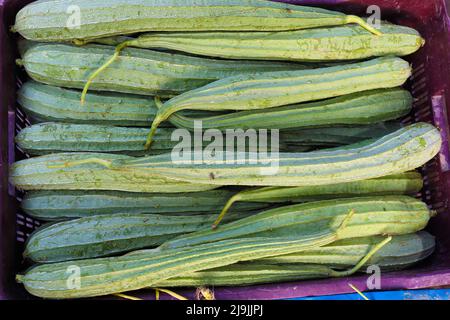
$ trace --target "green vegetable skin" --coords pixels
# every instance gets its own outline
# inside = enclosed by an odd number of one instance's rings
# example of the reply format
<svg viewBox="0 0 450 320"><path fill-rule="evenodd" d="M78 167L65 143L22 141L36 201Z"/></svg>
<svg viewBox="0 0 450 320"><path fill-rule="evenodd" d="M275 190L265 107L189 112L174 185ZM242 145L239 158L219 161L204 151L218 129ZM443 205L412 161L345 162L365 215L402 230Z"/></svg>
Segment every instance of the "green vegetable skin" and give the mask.
<svg viewBox="0 0 450 320"><path fill-rule="evenodd" d="M200 2L193 0L111 0L107 2L100 0L75 0L63 1L51 0L34 2L21 9L17 15L14 29L27 39L41 41L66 41L84 39L92 39L108 36L130 34L148 31L210 31L214 30L231 31L260 31L291 30L357 23L377 34L380 33L358 17L345 15L341 13L318 8L290 5L270 1L248 0L205 0ZM70 17L68 10L72 4L79 8L80 20L76 28L68 28L67 24Z"/></svg>
<svg viewBox="0 0 450 320"><path fill-rule="evenodd" d="M152 214L179 215L188 215L211 214L224 207L230 197L234 202L238 198L242 201L234 204L230 210L235 213L261 210L267 207L268 203L299 202L305 202L339 198L345 198L376 195L413 195L420 191L423 183L421 174L414 172L368 180L358 181L349 183L307 187L279 188L264 188L252 190L236 194L227 190L174 194L156 194L98 191L92 191L88 193L81 191L40 191L28 192L24 197L21 203L21 208L28 214L41 220L61 220L75 218L89 217L94 215L126 213L135 214L145 213Z"/></svg>
<svg viewBox="0 0 450 320"><path fill-rule="evenodd" d="M368 125L396 119L406 115L411 111L413 98L409 92L400 88L366 91L317 102L266 109L236 112L202 118L191 118L175 113L168 119L172 124L178 127L194 130L196 121L202 121L202 129L226 129L231 128L254 129L301 129L336 126Z"/></svg>
<svg viewBox="0 0 450 320"><path fill-rule="evenodd" d="M166 102L160 106L152 126L146 146L149 147L153 136L159 124L165 121L174 113L183 110L206 110L210 111L237 110L256 110L272 108L291 104L330 98L368 90L395 87L402 85L411 75L411 68L409 64L400 58L387 57L375 59L368 61L338 66L308 70L292 71L266 72L250 75L242 75L223 79L209 84L203 87L180 95Z"/></svg>
<svg viewBox="0 0 450 320"><path fill-rule="evenodd" d="M61 154L55 154L33 158L15 163L11 168L10 175L10 181L17 187L24 190L111 190L133 192L166 193L194 192L211 190L216 188L216 186L192 183L187 183L175 180L131 170L122 171L116 170L106 170L96 164L86 165L81 168L56 169L48 167L68 161L77 161L94 157L101 157L105 160L120 159L130 158L124 155L85 153L63 153Z"/></svg>
<svg viewBox="0 0 450 320"><path fill-rule="evenodd" d="M149 131L143 128L120 127L100 125L86 125L70 124L55 122L47 122L26 127L17 134L15 140L17 145L24 151L32 155L43 155L61 152L98 152L124 154L133 156L154 155L171 153L181 143L178 133L176 133L174 128L165 128L159 131L157 135L155 144L153 148L149 150L144 150L144 146L148 132ZM283 135L278 140L280 152L287 152L293 148L283 142ZM296 151L310 150L313 147L309 145L299 147L298 143L295 147ZM211 142L203 141L203 147L207 147ZM268 145L271 145L271 136L268 139ZM247 146L245 150L249 151L251 146Z"/></svg>
<svg viewBox="0 0 450 320"><path fill-rule="evenodd" d="M219 160L206 163L193 160L191 165L181 161L171 161L167 155L112 162L108 164L117 170L141 170L151 174L159 174L167 178L172 178L180 181L221 185L264 186L303 186L322 185L370 179L414 170L430 160L439 152L442 142L440 133L434 126L424 123L418 123L406 127L384 137L369 145L354 149L350 149L301 153L282 153L267 164L253 164L249 161L243 164L232 161L223 161Z"/></svg>
<svg viewBox="0 0 450 320"><path fill-rule="evenodd" d="M11 166L10 180L13 185L24 190L34 190L38 189L49 190L86 190L91 189L142 192L186 192L187 190L174 190L177 186L187 188L191 183L192 191L203 191L214 186L238 185L245 186L309 186L348 182L375 178L414 170L432 159L440 150L442 142L440 132L433 126L423 122L405 127L370 144L359 148L305 153L281 153L266 164L247 161L243 164L232 161L215 160L207 163L195 161L191 163L171 158L170 154L157 156L137 158L126 156L99 154L59 154L20 161ZM155 190L157 186L166 191ZM264 174L265 170L270 170L270 174Z"/></svg>
<svg viewBox="0 0 450 320"><path fill-rule="evenodd" d="M246 190L235 195L235 200L246 202L269 202L273 203L282 202L305 202L337 198L354 197L364 195L391 195L396 193L400 194L415 195L423 188L423 182L421 174L417 172L409 172L401 174L382 177L374 179L357 181L339 184L334 184L318 186L296 187L270 187Z"/></svg>
<svg viewBox="0 0 450 320"><path fill-rule="evenodd" d="M167 279L156 285L158 287L176 287L219 286L241 286L268 283L273 283L330 277L334 271L329 267L350 268L358 263L374 246L382 241L386 237L378 236L342 240L319 248L308 250L298 253L253 261L187 274L179 277ZM427 258L433 253L435 246L435 238L424 231L416 233L392 237L392 240L373 256L364 266L377 265L385 271L404 269Z"/></svg>
<svg viewBox="0 0 450 320"><path fill-rule="evenodd" d="M98 215L127 213L132 214L144 214L179 215L197 215L214 214L218 208L223 207L227 201L235 192L221 189L203 192L165 194L159 193L137 193L110 191L35 191L26 193L21 203L21 208L28 214L38 219L48 221L87 217ZM264 203L243 203L236 204L231 211L237 213L246 213L267 208L268 204Z"/></svg>
<svg viewBox="0 0 450 320"><path fill-rule="evenodd" d="M161 250L170 250L175 248L192 247L202 244L229 239L247 237L287 237L294 238L327 226L333 228L340 224L349 211L354 210L355 214L344 231L340 234L340 239L369 236L382 234L399 235L420 231L427 225L431 214L425 203L408 196L393 196L377 197L373 197L328 200L295 205L272 209L237 221L222 225L216 230L204 230L181 236L166 242L161 246Z"/></svg>
<svg viewBox="0 0 450 320"><path fill-rule="evenodd" d="M44 84L30 80L24 83L19 90L17 98L18 102L29 118L35 122L48 122L55 121L74 124L109 125L131 127L140 127L149 126L153 120L157 110L153 97L134 95L122 93L114 93L102 92L88 93L85 105L80 105L81 92L77 90L57 87ZM211 116L210 112L197 112L184 111L183 116Z"/></svg>
<svg viewBox="0 0 450 320"><path fill-rule="evenodd" d="M101 39L100 42L106 42L141 48L162 48L186 52L193 54L231 59L270 60L309 61L314 62L363 59L378 56L384 56L388 55L403 56L414 53L422 47L425 41L416 30L406 27L388 24L383 24L379 30L382 35L377 36L357 25L352 25L330 28L319 28L304 30L277 32L213 32L191 33L187 32L179 33L150 33L142 35L135 39L128 39L121 43L120 39Z"/></svg>
<svg viewBox="0 0 450 320"><path fill-rule="evenodd" d="M314 232L330 223L333 228L353 209L356 213L341 237L345 238L381 234L405 234L423 229L431 216L424 203L407 197L391 197L375 198L361 198L346 200L310 203L309 205L285 207L270 210L257 214L229 214L226 220L235 221L215 232L206 228L214 221L215 215L176 217L157 215L118 214L89 217L52 224L35 232L28 241L24 255L37 262L55 262L100 257L138 249L155 247L162 244L161 249L184 247L234 238L268 236L266 237L295 237ZM366 231L359 230L361 224L365 224ZM355 229L362 234L354 233ZM381 205L384 200L386 204Z"/></svg>
<svg viewBox="0 0 450 320"><path fill-rule="evenodd" d="M278 265L310 263L327 265L340 268L347 268L352 266L359 262L363 256L367 254L372 247L382 241L384 237L380 236L373 236L371 237L363 237L341 240L325 246L302 252L276 257L266 258L253 262L256 264L273 264ZM409 267L414 264L429 257L433 252L435 248L435 238L426 231L421 231L416 233L394 236L391 242L373 256L364 266L368 266L376 264L383 270L397 270Z"/></svg>
<svg viewBox="0 0 450 320"><path fill-rule="evenodd" d="M34 232L28 240L25 251L23 256L36 262L45 263L109 256L127 252L138 249L156 247L177 236L207 228L214 221L215 215L183 216L176 216L145 214L127 214L100 215L51 224L43 227ZM227 220L232 221L251 215L251 213L238 213L228 215Z"/></svg>
<svg viewBox="0 0 450 320"><path fill-rule="evenodd" d="M113 93L88 93L86 104L82 106L80 103L81 92L74 90L56 87L47 85L33 81L26 81L18 91L18 102L27 114L28 116L45 122L50 121L55 121L82 124L94 124L124 126L147 126L153 119L157 110L152 98L142 96Z"/></svg>
<svg viewBox="0 0 450 320"><path fill-rule="evenodd" d="M237 202L269 202L273 203L292 202L305 202L332 199L341 198L348 198L361 196L380 195L393 195L398 194L415 195L423 188L423 182L421 174L414 172L403 173L403 174L387 176L375 179L357 181L319 186L293 187L272 187L244 190L232 196L224 207L212 227L216 227L233 205Z"/></svg>
<svg viewBox="0 0 450 320"><path fill-rule="evenodd" d="M95 90L137 94L142 95L153 95L157 94L164 97L170 97L208 84L216 80L236 75L267 71L294 70L304 69L305 66L290 63L251 61L230 61L204 58L140 49L126 49L118 61L113 64L98 76L92 84L91 88ZM40 44L31 47L17 63L24 66L28 74L32 79L46 84L70 88L83 88L90 74L99 68L115 52L113 47L101 45L91 45L80 47L62 44Z"/></svg>
<svg viewBox="0 0 450 320"><path fill-rule="evenodd" d="M337 229L322 228L320 231L299 237L295 240L280 238L252 238L223 241L191 248L161 252L157 250L153 252L146 251L127 256L82 260L75 262L79 270L81 287L68 288L67 283L68 276L67 272L68 268L74 265L74 261L59 263L39 265L27 271L25 275L18 275L16 279L23 284L31 294L45 298L63 299L89 297L139 289L152 286L164 280L193 272L229 265L242 261L247 261L297 252L328 244L338 240L341 232L345 230L347 224L352 217L351 212Z"/></svg>

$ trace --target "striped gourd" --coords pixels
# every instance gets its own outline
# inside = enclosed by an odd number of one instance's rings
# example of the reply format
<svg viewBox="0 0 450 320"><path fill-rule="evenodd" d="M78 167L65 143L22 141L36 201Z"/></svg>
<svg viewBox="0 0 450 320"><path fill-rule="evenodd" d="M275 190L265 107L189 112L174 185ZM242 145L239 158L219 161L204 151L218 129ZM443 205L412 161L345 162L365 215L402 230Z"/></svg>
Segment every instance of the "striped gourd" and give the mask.
<svg viewBox="0 0 450 320"><path fill-rule="evenodd" d="M32 125L21 130L17 135L15 139L18 146L24 151L32 155L42 155L61 152L99 152L124 154L136 156L170 153L178 146L183 143L189 138L193 141L193 135L189 136L189 132L177 132L172 128L164 128L160 130L155 138L155 145L149 151L143 148L149 130L143 128L121 127L98 125L71 124L65 123L49 122ZM281 152L310 150L313 146L309 145L302 146L297 143L293 147L284 143L282 138L277 140ZM207 147L211 142L203 141L203 147ZM268 144L271 145L271 137L268 137ZM238 133L238 138L245 135ZM183 139L179 138L181 134ZM249 146L246 150L250 150Z"/></svg>
<svg viewBox="0 0 450 320"><path fill-rule="evenodd" d="M187 32L179 33L148 33L121 43L119 47L160 48L181 51L193 54L230 59L275 60L306 61L327 61L354 60L387 55L404 56L414 53L424 45L425 41L416 30L406 27L388 24L382 24L378 30L383 34L375 37L371 32L354 25L330 28L320 28L281 32L213 32L191 33Z"/></svg>
<svg viewBox="0 0 450 320"><path fill-rule="evenodd" d="M158 288L211 286L220 286L224 287L229 286L246 286L260 284L269 284L293 281L336 277L340 275L341 273L325 265L311 264L289 264L281 265L258 263L240 263L214 269L185 274L174 278L170 278L155 284Z"/></svg>
<svg viewBox="0 0 450 320"><path fill-rule="evenodd" d="M143 181L159 180L166 182L171 181L171 186L183 184L186 188L189 183L204 190L213 186L239 185L244 186L301 186L324 185L376 178L414 170L432 159L440 150L442 141L440 133L434 126L426 123L417 123L401 129L380 139L369 145L354 149L308 152L310 153L281 153L264 158L261 154L244 153L238 154L243 160L236 161L234 157L227 159L230 153L222 153L223 160L218 157L204 161L197 158L199 154L192 152L189 158L175 159L170 154L137 158L126 156L99 154L62 154L36 158L17 162L10 169L10 181L18 187L26 190L41 189L89 189L86 185L92 184L91 189L101 189L126 191L130 187L141 190ZM104 175L117 177L113 184L111 179L102 179ZM258 156L256 163L253 156Z"/></svg>
<svg viewBox="0 0 450 320"><path fill-rule="evenodd" d="M376 195L416 195L423 187L423 182L421 174L417 172L409 172L401 174L382 177L381 178L318 186L288 187L270 187L255 189L245 190L236 194L231 197L224 207L221 213L214 223L213 227L217 227L221 220L236 202L260 202L277 203L290 202L297 203L340 198L346 198Z"/></svg>
<svg viewBox="0 0 450 320"><path fill-rule="evenodd" d="M143 128L130 128L99 125L85 125L58 123L49 122L34 125L23 129L18 133L15 139L18 146L24 151L32 155L42 155L60 152L94 152L117 153L139 156L139 155L169 153L178 142L171 140L173 129L167 128L160 130L155 138L155 145L151 150L145 151L143 149L148 131Z"/></svg>
<svg viewBox="0 0 450 320"><path fill-rule="evenodd" d="M403 126L398 122L389 122L385 123L379 123L374 125L356 126L342 126L296 130L280 131L280 140L282 140L288 145L294 146L299 145L304 146L308 145L316 147L337 147L357 143L369 139L379 138L399 130Z"/></svg>
<svg viewBox="0 0 450 320"><path fill-rule="evenodd" d="M303 6L297 6L260 0L111 0L107 2L100 0L74 0L64 1L50 0L33 2L21 9L17 15L14 29L24 37L31 40L46 41L63 41L98 38L107 36L129 34L150 31L210 31L214 30L225 31L261 31L290 30L357 23L378 35L380 33L359 17L348 15L338 12ZM73 19L74 9L81 19Z"/></svg>
<svg viewBox="0 0 450 320"><path fill-rule="evenodd" d="M284 255L326 245L339 240L341 231L345 231L346 224L353 216L349 214L345 222L336 230L324 228L318 232L295 239L271 238L252 238L222 241L211 244L197 246L193 248L165 251L144 251L139 253L119 257L91 259L39 265L16 277L17 281L24 284L27 291L36 296L46 298L62 299L98 296L150 287L167 279L198 271L230 265L242 261L247 261L280 255ZM67 286L67 280L74 265L76 265L81 286Z"/></svg>
<svg viewBox="0 0 450 320"><path fill-rule="evenodd" d="M20 189L27 190L112 190L132 192L169 193L191 192L204 191L216 188L210 185L191 183L186 183L179 181L149 174L137 172L130 170L126 171L110 170L96 164L88 164L80 168L68 168L64 170L50 167L53 165L63 163L66 161L76 161L88 159L94 156L102 157L106 161L129 158L128 156L122 155L106 154L84 153L62 153L32 158L27 160L17 162L10 167L10 180L13 185Z"/></svg>
<svg viewBox="0 0 450 320"><path fill-rule="evenodd" d="M80 105L81 91L56 87L47 85L32 81L26 81L18 91L18 101L21 106L28 116L43 122L58 121L79 124L95 124L134 127L149 126L153 120L157 110L153 98L133 95L109 93L89 93L85 106ZM365 139L376 138L394 131L400 128L400 123L379 123L375 125L311 129L288 131L282 131L280 139L291 145L338 146L355 143ZM181 113L187 117L198 118L202 115L203 111L194 111L186 110ZM282 118L281 120L290 122L290 118ZM218 112L214 112L215 117Z"/></svg>
<svg viewBox="0 0 450 320"><path fill-rule="evenodd" d="M118 61L101 73L92 84L91 88L96 90L151 95L171 96L203 86L216 80L235 75L252 73L270 70L272 71L304 69L304 66L295 64L251 61L232 61L218 60L139 49L127 49ZM90 45L82 47L60 44L40 44L30 48L21 59L17 60L18 64L23 65L31 78L42 83L70 88L83 88L90 74L100 67L114 52L114 47L99 45Z"/></svg>
<svg viewBox="0 0 450 320"><path fill-rule="evenodd" d="M388 57L363 62L331 67L308 70L265 72L259 74L235 76L216 81L205 86L178 96L160 106L152 126L147 144L149 148L152 136L160 123L168 119L174 113L185 109L217 111L226 110L251 110L266 109L286 105L329 98L374 89L395 87L403 84L411 74L411 68L409 64L400 58Z"/></svg>
<svg viewBox="0 0 450 320"><path fill-rule="evenodd" d="M194 130L196 121L201 121L202 129L226 129L231 128L254 129L291 129L312 128L325 126L354 125L374 124L399 118L411 112L413 98L408 91L398 88L385 90L377 90L352 94L336 98L311 103L266 109L237 112L203 118L192 118L176 114L172 115L168 120L175 126Z"/></svg>
<svg viewBox="0 0 450 320"><path fill-rule="evenodd" d="M26 81L17 92L17 98L18 102L29 118L37 122L47 122L54 121L78 124L95 124L121 126L136 127L140 127L149 126L153 120L157 110L153 98L145 96L133 95L122 93L95 92L87 94L87 101L85 105L80 105L81 92L73 89L69 89L46 85L35 81ZM183 114L186 116L199 116L203 114L197 111L191 112L188 110ZM208 111L203 116L212 115Z"/></svg>
<svg viewBox="0 0 450 320"><path fill-rule="evenodd" d="M236 238L251 237L288 237L295 238L301 235L307 234L325 226L335 227L341 223L350 210L355 213L348 226L341 234L341 239L369 236L382 234L397 235L406 234L419 231L426 227L432 214L424 203L414 198L406 196L385 196L383 197L367 197L343 199L326 200L282 207L268 210L237 221L221 225L217 230L207 229L181 236L166 242L160 247L161 251L184 247L191 247L201 244Z"/></svg>
<svg viewBox="0 0 450 320"><path fill-rule="evenodd" d="M127 214L99 215L45 225L32 234L28 240L24 253L24 257L40 263L46 263L109 256L127 252L138 249L155 247L178 236L207 228L214 220L214 215L183 216L174 216L147 214ZM231 222L251 214L236 213L227 217Z"/></svg>
<svg viewBox="0 0 450 320"><path fill-rule="evenodd" d="M221 189L203 192L164 194L134 193L111 191L91 191L87 193L83 191L37 191L26 193L21 203L21 208L28 214L38 219L48 221L87 217L95 215L127 213L132 214L190 215L214 214L218 208L223 207L227 201L235 192ZM260 210L268 206L264 203L258 203L242 202L233 207L232 212L247 212L255 210Z"/></svg>
<svg viewBox="0 0 450 320"><path fill-rule="evenodd" d="M349 268L357 264L374 246L382 241L385 237L375 236L342 240L319 248L279 257L267 258L252 262L240 263L233 265L183 275L179 277L167 279L156 285L158 287L187 287L210 286L242 286L267 283L272 283L331 277L335 271L329 267ZM435 244L434 237L423 231L418 233L398 236L393 236L391 241L369 259L363 266L377 265L384 271L404 269L429 257L434 250Z"/></svg>
<svg viewBox="0 0 450 320"><path fill-rule="evenodd" d="M145 97L134 95L111 93L88 93L86 105L80 106L81 92L74 90L51 86L32 81L27 81L19 90L17 96L18 102L28 116L44 122L49 121L54 121L75 123L82 124L99 124L121 126L147 126L153 119L157 110L152 98Z"/></svg>
<svg viewBox="0 0 450 320"><path fill-rule="evenodd" d="M358 263L364 255L368 253L373 246L382 241L383 237L379 236L373 236L371 237L363 237L341 240L331 244L302 252L276 257L267 258L256 261L253 263L274 264L297 264L302 263L311 264L322 264L342 268L348 268ZM391 242L385 246L382 250L377 253L367 262L366 266L377 265L384 270L396 270L406 268L429 257L433 252L435 248L435 239L432 235L425 231L403 235L393 236Z"/></svg>

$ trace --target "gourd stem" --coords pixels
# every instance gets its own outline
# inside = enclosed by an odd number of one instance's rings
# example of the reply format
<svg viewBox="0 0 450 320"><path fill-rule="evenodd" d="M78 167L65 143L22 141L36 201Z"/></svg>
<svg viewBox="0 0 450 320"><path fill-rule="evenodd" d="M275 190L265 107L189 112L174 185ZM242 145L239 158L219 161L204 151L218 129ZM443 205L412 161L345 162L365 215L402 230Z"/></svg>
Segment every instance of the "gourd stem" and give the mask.
<svg viewBox="0 0 450 320"><path fill-rule="evenodd" d="M339 227L337 228L336 233L338 236L339 239L339 233L343 231L348 225L348 224L354 215L355 214L355 210L353 209L352 208L344 219Z"/></svg>
<svg viewBox="0 0 450 320"><path fill-rule="evenodd" d="M161 100L160 97L156 96L155 96L154 100L155 104L158 109L162 109L160 108L164 105L163 104Z"/></svg>
<svg viewBox="0 0 450 320"><path fill-rule="evenodd" d="M200 287L196 289L197 300L201 300L201 296L202 297L206 300L211 300L209 301L215 300L214 292L211 290L205 287Z"/></svg>
<svg viewBox="0 0 450 320"><path fill-rule="evenodd" d="M78 39L76 39L72 41L73 44L77 46L83 46L90 43L90 41L88 40Z"/></svg>
<svg viewBox="0 0 450 320"><path fill-rule="evenodd" d="M151 145L153 141L153 138L160 123L165 120L161 117L162 116L157 115L154 120L151 127L150 131L147 138L145 146L145 150L149 150Z"/></svg>
<svg viewBox="0 0 450 320"><path fill-rule="evenodd" d="M219 215L215 221L212 226L212 229L216 229L230 208L235 202L243 200L242 199L241 194L239 193L230 198L227 202Z"/></svg>
<svg viewBox="0 0 450 320"><path fill-rule="evenodd" d="M107 68L119 57L122 50L129 45L129 41L126 41L116 47L114 55L105 63L90 75L83 89L83 91L81 97L81 105L84 105L86 98L86 96L90 86L95 78L102 72Z"/></svg>
<svg viewBox="0 0 450 320"><path fill-rule="evenodd" d="M145 144L145 150L149 150L154 136L158 127L161 122L165 120L166 119L159 114L157 114L153 122ZM155 96L154 100L155 104L159 110L163 105L163 104L158 96Z"/></svg>
<svg viewBox="0 0 450 320"><path fill-rule="evenodd" d="M64 164L58 165L54 165L52 166L50 165L47 167L53 169L68 168L85 164L98 164L103 166L109 169L111 169L113 166L112 162L107 160L96 158L89 158L91 159L87 159L75 161L65 162Z"/></svg>
<svg viewBox="0 0 450 320"><path fill-rule="evenodd" d="M159 288L152 288L158 292L158 299L159 297L159 292L163 292L170 295L171 296L179 300L188 300L188 299L170 290Z"/></svg>
<svg viewBox="0 0 450 320"><path fill-rule="evenodd" d="M348 15L346 18L346 23L349 24L350 24L354 23L359 25L368 31L374 34L374 35L381 36L382 34L381 32L374 27L372 26L361 18L357 16L352 15Z"/></svg>
<svg viewBox="0 0 450 320"><path fill-rule="evenodd" d="M115 296L129 300L139 301L143 300L145 300L137 297L136 297L123 294L117 293L119 294L114 294Z"/></svg>
<svg viewBox="0 0 450 320"><path fill-rule="evenodd" d="M344 271L334 271L333 269L332 276L335 277L342 277L349 276L355 273L367 263L374 255L388 243L392 240L392 236L389 236L374 247L373 247L365 257L359 261L357 265L352 268L352 269Z"/></svg>

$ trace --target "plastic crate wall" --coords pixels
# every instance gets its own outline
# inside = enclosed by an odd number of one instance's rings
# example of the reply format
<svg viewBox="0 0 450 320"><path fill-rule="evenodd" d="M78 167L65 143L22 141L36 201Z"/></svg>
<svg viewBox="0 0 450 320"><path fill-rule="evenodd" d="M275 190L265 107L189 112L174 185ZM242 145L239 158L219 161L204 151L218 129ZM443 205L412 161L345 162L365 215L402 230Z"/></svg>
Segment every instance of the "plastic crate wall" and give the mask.
<svg viewBox="0 0 450 320"><path fill-rule="evenodd" d="M431 259L411 270L384 274L382 278L382 290L427 288L450 285L450 257L447 252L450 247L450 219L449 215L450 185L450 157L448 113L450 106L450 29L447 8L450 8L450 0L316 0L300 1L279 1L297 4L314 5L336 9L349 13L364 15L368 6L377 4L382 10L382 19L416 28L427 39L426 47L408 59L412 64L414 71L409 86L415 100L413 113L403 120L407 123L423 121L435 124L441 131L444 143L440 155L423 168L425 186L422 196L429 206L438 212L438 216L432 220L428 229L436 236L439 244L437 252ZM21 256L24 242L31 232L40 224L26 215L17 208L22 196L8 184L8 164L28 156L14 146L14 136L17 131L29 124L25 116L16 105L15 92L25 77L24 72L15 66L17 51L14 45L14 36L9 33L9 26L13 24L15 15L20 8L32 1L26 0L0 0L0 208L0 299L31 298L14 280L14 275L25 268ZM352 292L349 283L355 285L361 290L366 290L366 276L356 276L350 278L321 280L237 288L215 288L216 299L277 299L347 293ZM151 299L154 295L146 291L139 291L135 295ZM187 297L194 298L195 292L191 290L182 293Z"/></svg>

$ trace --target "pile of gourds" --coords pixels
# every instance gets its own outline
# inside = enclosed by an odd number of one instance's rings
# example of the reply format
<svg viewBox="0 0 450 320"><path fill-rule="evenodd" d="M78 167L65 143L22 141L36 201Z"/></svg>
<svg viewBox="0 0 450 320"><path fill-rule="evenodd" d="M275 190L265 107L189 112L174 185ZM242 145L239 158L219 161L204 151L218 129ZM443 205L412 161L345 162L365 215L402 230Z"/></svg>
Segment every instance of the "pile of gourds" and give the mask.
<svg viewBox="0 0 450 320"><path fill-rule="evenodd" d="M333 11L261 0L166 0L48 0L32 2L18 12L13 30L20 34L18 63L30 77L18 91L18 102L33 124L17 133L16 142L19 149L34 157L14 163L10 170L10 182L26 193L20 207L33 218L50 222L34 232L27 241L24 257L39 264L16 277L33 296L59 299L89 297L154 287L233 286L350 275L373 263L388 271L409 267L427 258L434 251L435 238L423 230L435 213L414 196L423 188L422 176L416 170L435 157L441 147L441 133L431 124L419 123L403 126L398 120L412 111L413 97L403 86L411 74L411 65L400 57L414 53L425 44L417 30L384 22L377 29L362 18ZM203 130L248 129L280 130L280 152L269 158L269 163L225 161L215 158L203 162L193 153L190 161L174 160L171 152L178 144L171 138L176 128L194 131L201 120ZM78 268L76 287L69 285L70 268ZM78 8L79 19L70 16L69 6ZM273 164L278 166L273 174L263 173ZM253 151L242 150L249 157Z"/></svg>

